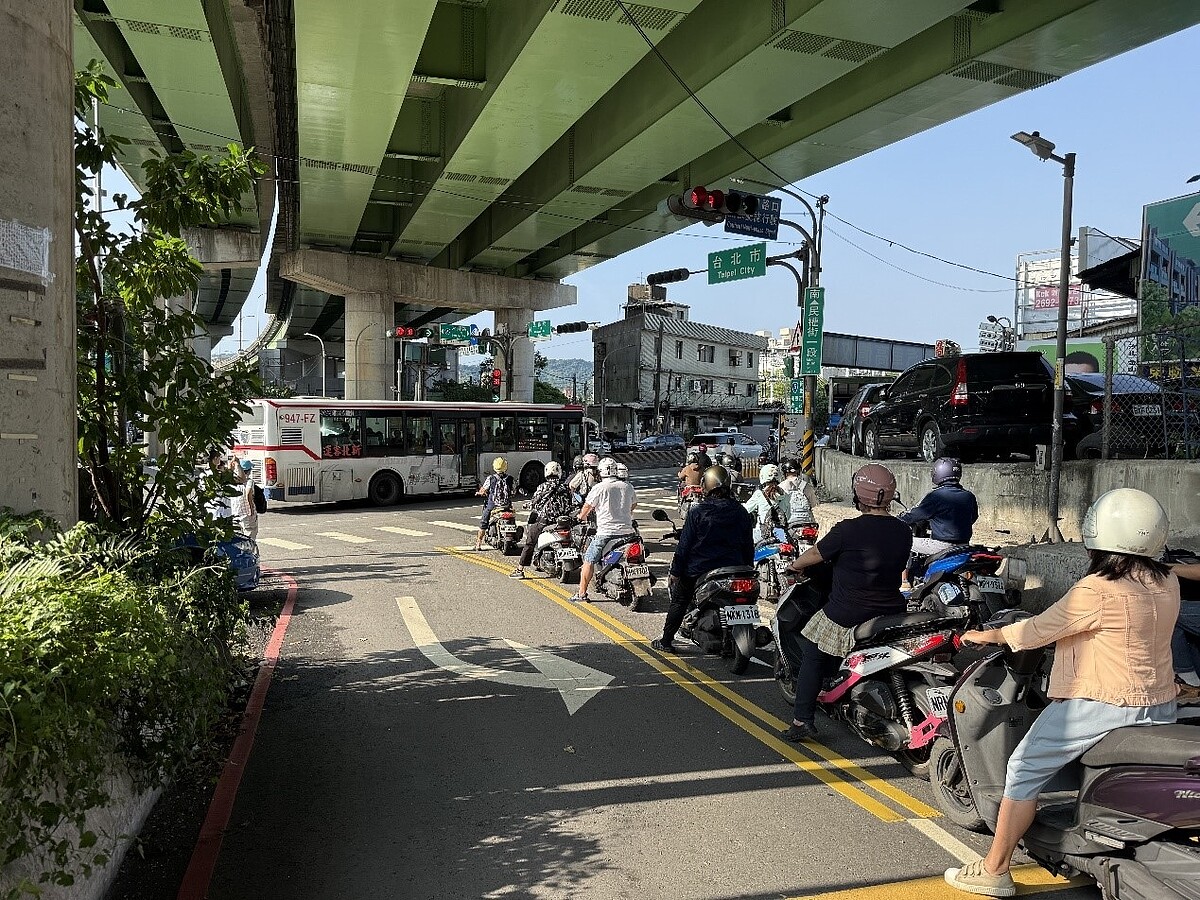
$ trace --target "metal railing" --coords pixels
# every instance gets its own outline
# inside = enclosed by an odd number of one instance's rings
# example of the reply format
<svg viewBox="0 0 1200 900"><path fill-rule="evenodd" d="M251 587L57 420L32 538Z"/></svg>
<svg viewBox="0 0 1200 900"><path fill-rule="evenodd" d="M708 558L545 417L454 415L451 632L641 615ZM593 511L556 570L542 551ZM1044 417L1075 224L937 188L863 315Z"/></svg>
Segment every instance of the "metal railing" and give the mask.
<svg viewBox="0 0 1200 900"><path fill-rule="evenodd" d="M1103 394L1087 402L1073 384L1072 391L1081 434L1076 455L1086 458L1145 458L1200 459L1200 324L1176 324L1162 328L1141 330L1105 337Z"/></svg>

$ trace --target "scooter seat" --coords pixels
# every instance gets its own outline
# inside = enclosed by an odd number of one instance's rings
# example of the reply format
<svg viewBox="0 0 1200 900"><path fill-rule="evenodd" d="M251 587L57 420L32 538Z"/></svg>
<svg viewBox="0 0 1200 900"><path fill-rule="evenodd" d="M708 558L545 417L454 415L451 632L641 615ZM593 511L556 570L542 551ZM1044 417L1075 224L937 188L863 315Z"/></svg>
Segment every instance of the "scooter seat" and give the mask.
<svg viewBox="0 0 1200 900"><path fill-rule="evenodd" d="M895 614L876 617L865 622L856 627L853 635L856 642L866 641L878 634L893 629L919 625L944 618L938 614L931 612L918 612L907 614Z"/></svg>
<svg viewBox="0 0 1200 900"><path fill-rule="evenodd" d="M1087 768L1103 768L1121 765L1182 766L1191 759L1200 757L1200 729L1190 725L1126 726L1112 731L1082 756L1081 761Z"/></svg>

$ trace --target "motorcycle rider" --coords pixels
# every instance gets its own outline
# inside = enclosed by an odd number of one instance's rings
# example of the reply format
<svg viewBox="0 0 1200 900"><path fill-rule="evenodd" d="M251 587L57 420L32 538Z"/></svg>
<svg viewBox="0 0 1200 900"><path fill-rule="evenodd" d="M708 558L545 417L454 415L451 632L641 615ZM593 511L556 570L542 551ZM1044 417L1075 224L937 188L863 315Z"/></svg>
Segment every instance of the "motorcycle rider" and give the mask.
<svg viewBox="0 0 1200 900"><path fill-rule="evenodd" d="M900 515L899 520L911 526L929 525L931 537L927 538L915 538L913 542L913 554L930 556L952 547L970 544L973 526L978 518L978 507L975 495L961 485L962 465L958 459L942 457L932 463L931 478L934 488L925 496L919 505Z"/></svg>
<svg viewBox="0 0 1200 900"><path fill-rule="evenodd" d="M530 513L525 531L525 544L517 565L509 576L515 578L524 578L524 568L531 564L538 539L545 527L552 526L560 517L572 515L575 505L569 486L562 480L562 469L559 463L552 461L544 465L544 480L535 491L530 502Z"/></svg>
<svg viewBox="0 0 1200 900"><path fill-rule="evenodd" d="M760 486L745 504L745 508L755 517L754 536L755 544L770 537L774 529L783 527L790 519L790 497L781 490L779 482L779 468L774 464L767 464L762 467L759 474Z"/></svg>
<svg viewBox="0 0 1200 900"><path fill-rule="evenodd" d="M700 468L700 472L703 473L714 464L707 451L707 445L704 443L700 443L697 448L698 458L697 462Z"/></svg>
<svg viewBox="0 0 1200 900"><path fill-rule="evenodd" d="M577 498L582 501L601 479L598 471L599 457L593 453L588 453L582 457L582 468L570 479L569 486Z"/></svg>
<svg viewBox="0 0 1200 900"><path fill-rule="evenodd" d="M1200 705L1200 678L1197 673L1200 662L1200 599L1195 596L1197 588L1196 582L1200 580L1200 563L1182 563L1171 566L1172 571L1178 578L1190 584L1181 584L1181 607L1172 638L1172 653L1179 693L1178 701L1180 705Z"/></svg>
<svg viewBox="0 0 1200 900"><path fill-rule="evenodd" d="M816 524L814 510L819 501L811 480L805 476L794 460L786 460L781 467L785 477L780 483L780 488L789 498L789 517L787 521L788 527L799 525Z"/></svg>
<svg viewBox="0 0 1200 900"><path fill-rule="evenodd" d="M803 653L796 679L796 697L793 722L781 736L792 743L815 738L815 705L823 680L833 674L853 645L855 627L877 616L906 613L908 603L900 591L900 578L913 541L911 529L891 515L890 507L896 496L896 478L886 467L873 463L861 467L852 478L853 503L861 515L838 523L819 541L788 566L793 573L825 561L832 564L832 588L827 602L795 638Z"/></svg>
<svg viewBox="0 0 1200 900"><path fill-rule="evenodd" d="M632 515L636 502L636 493L633 486L617 478L618 464L612 458L606 457L598 462L597 468L602 480L589 491L578 517L580 522L587 522L592 512L596 513L596 531L586 551L581 569L579 590L571 599L576 602L585 602L589 600L587 592L594 570L604 546L610 538L633 532Z"/></svg>
<svg viewBox="0 0 1200 900"><path fill-rule="evenodd" d="M681 483L681 487L693 487L701 485L704 470L700 465L700 454L695 451L691 451L687 454L685 466L677 474L677 478Z"/></svg>
<svg viewBox="0 0 1200 900"><path fill-rule="evenodd" d="M674 638L694 597L697 580L714 569L730 566L752 566L754 553L753 519L743 506L732 497L732 477L723 466L711 466L703 473L704 502L697 505L684 521L669 571L668 588L670 603L662 636L651 643L652 648L661 652L675 653Z"/></svg>
<svg viewBox="0 0 1200 900"><path fill-rule="evenodd" d="M1117 728L1174 723L1178 706L1170 649L1173 626L1181 603L1178 578L1158 558L1165 545L1169 523L1163 509L1150 494L1131 488L1120 488L1103 493L1087 510L1081 531L1090 559L1088 572L1062 599L1037 616L992 630L970 630L961 635L964 643L1005 645L1016 651L1056 645L1048 689L1049 702L1008 760L1004 791L990 849L983 859L945 872L946 883L969 893L997 897L1012 896L1016 891L1009 869L1014 849L1035 818L1038 794L1056 774Z"/></svg>
<svg viewBox="0 0 1200 900"><path fill-rule="evenodd" d="M493 459L493 473L487 477L476 492L476 496L484 496L485 500L479 525L475 550L481 552L485 532L494 510L506 508L510 505L515 486L513 477L507 474L508 465L505 458L499 456Z"/></svg>

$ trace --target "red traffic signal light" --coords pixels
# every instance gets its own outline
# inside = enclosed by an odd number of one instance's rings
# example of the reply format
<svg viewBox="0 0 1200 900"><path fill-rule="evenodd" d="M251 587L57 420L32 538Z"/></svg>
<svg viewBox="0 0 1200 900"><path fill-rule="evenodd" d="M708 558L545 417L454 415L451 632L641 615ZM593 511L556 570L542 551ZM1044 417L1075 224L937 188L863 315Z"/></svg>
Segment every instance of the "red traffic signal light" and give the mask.
<svg viewBox="0 0 1200 900"><path fill-rule="evenodd" d="M408 326L397 326L387 331L388 336L398 339L403 339L415 337L415 329Z"/></svg>
<svg viewBox="0 0 1200 900"><path fill-rule="evenodd" d="M724 193L719 190L709 190L703 186L697 186L692 189L689 196L690 204L695 209L715 211L721 211L724 205L725 199Z"/></svg>
<svg viewBox="0 0 1200 900"><path fill-rule="evenodd" d="M498 368L492 370L492 386L494 389L498 389L502 386L503 375L502 371Z"/></svg>

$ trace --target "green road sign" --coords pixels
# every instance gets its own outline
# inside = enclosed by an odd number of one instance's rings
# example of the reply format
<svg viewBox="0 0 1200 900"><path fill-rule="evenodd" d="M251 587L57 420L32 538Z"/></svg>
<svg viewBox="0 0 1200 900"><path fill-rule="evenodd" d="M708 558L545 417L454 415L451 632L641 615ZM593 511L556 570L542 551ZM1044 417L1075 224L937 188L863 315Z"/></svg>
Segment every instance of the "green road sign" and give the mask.
<svg viewBox="0 0 1200 900"><path fill-rule="evenodd" d="M801 377L793 377L790 382L789 409L792 412L803 412L804 402L804 379Z"/></svg>
<svg viewBox="0 0 1200 900"><path fill-rule="evenodd" d="M551 320L537 320L529 323L527 330L527 334L530 339L550 338L552 334Z"/></svg>
<svg viewBox="0 0 1200 900"><path fill-rule="evenodd" d="M819 375L821 367L823 323L824 287L805 288L801 320L800 375Z"/></svg>
<svg viewBox="0 0 1200 900"><path fill-rule="evenodd" d="M1177 257L1190 260L1200 267L1200 193L1197 193L1144 206L1144 218L1147 231L1153 231L1152 238L1167 243Z"/></svg>
<svg viewBox="0 0 1200 900"><path fill-rule="evenodd" d="M439 327L441 342L461 342L465 343L469 342L471 337L470 326L441 323Z"/></svg>
<svg viewBox="0 0 1200 900"><path fill-rule="evenodd" d="M766 274L767 255L765 242L710 253L708 257L708 284L716 284L762 276Z"/></svg>

